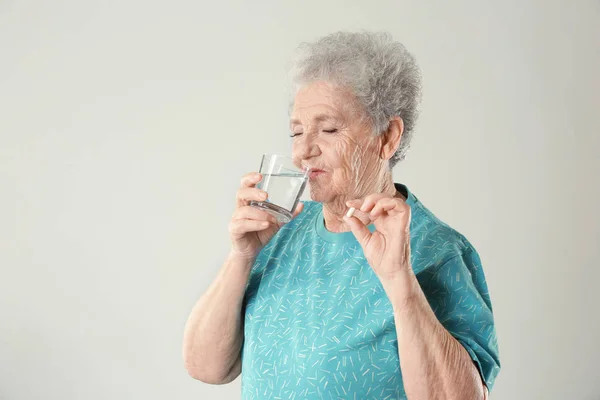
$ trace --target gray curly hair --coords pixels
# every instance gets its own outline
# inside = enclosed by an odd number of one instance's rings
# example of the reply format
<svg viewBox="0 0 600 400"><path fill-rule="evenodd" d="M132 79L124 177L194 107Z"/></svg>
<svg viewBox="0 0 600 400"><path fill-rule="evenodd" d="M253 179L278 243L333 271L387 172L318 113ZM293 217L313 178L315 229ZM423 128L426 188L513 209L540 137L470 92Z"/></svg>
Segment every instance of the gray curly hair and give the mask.
<svg viewBox="0 0 600 400"><path fill-rule="evenodd" d="M312 82L322 80L350 89L364 108L365 116L369 121L376 136L387 130L390 120L395 116L401 117L404 123L404 131L398 149L389 161L390 169L404 159L410 146L414 127L418 118L421 95L421 73L414 57L401 43L395 41L388 32L363 32L336 32L321 38L315 42L301 44L298 48L290 69L290 74L293 95L301 87ZM293 98L290 109L293 105Z"/></svg>

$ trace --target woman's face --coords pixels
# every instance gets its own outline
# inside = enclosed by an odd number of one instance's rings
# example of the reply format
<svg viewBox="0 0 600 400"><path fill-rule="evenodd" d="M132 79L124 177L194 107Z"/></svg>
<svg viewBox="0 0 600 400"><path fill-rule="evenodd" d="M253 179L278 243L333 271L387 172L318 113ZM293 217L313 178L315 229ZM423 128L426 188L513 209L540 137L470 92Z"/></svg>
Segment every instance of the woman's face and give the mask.
<svg viewBox="0 0 600 400"><path fill-rule="evenodd" d="M379 157L380 141L378 137L373 137L369 123L362 118L363 114L353 94L348 90L323 82L315 82L300 89L295 97L291 118L292 156L297 166L303 165L319 171L311 173L309 185L312 200L325 203L361 197L371 193L383 166Z"/></svg>

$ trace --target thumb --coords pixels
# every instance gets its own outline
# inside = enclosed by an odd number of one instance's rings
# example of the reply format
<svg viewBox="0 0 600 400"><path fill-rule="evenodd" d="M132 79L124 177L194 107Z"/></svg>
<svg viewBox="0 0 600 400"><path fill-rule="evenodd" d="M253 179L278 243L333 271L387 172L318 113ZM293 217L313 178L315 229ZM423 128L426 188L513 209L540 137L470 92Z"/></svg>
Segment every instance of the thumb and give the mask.
<svg viewBox="0 0 600 400"><path fill-rule="evenodd" d="M344 216L343 219L349 226L354 235L363 248L368 242L371 238L372 234L365 224L357 218L353 216L352 217Z"/></svg>

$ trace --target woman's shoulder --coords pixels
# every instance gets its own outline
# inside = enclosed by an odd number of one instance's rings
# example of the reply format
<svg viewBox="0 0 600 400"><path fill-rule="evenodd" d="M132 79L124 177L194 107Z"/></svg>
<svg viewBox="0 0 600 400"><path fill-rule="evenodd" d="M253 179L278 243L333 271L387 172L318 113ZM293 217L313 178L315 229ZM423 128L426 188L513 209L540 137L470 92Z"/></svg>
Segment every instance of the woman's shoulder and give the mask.
<svg viewBox="0 0 600 400"><path fill-rule="evenodd" d="M441 219L430 210L417 200L417 202L412 208L410 232L411 236L411 251L414 255L413 266L416 270L423 270L432 267L438 266L454 258L471 254L478 257L477 251L472 243L468 240L464 234Z"/></svg>

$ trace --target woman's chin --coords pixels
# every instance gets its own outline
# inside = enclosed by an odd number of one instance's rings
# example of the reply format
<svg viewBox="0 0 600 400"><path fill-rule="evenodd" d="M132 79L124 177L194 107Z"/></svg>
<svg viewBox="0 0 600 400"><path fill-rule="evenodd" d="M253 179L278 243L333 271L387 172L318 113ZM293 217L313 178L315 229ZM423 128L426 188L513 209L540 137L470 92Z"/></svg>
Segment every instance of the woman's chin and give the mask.
<svg viewBox="0 0 600 400"><path fill-rule="evenodd" d="M331 198L332 194L330 190L328 190L320 185L311 185L309 186L310 192L310 197L313 201L317 202L326 203L331 200Z"/></svg>

